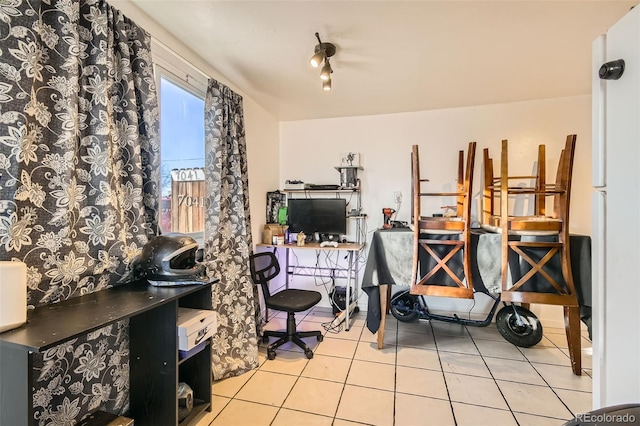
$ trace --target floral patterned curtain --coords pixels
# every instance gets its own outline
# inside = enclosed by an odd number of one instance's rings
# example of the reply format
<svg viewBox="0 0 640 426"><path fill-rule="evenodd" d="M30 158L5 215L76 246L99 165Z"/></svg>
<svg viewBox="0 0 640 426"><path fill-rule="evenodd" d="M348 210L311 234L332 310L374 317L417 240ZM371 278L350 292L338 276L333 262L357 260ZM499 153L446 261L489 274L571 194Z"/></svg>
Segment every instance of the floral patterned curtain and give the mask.
<svg viewBox="0 0 640 426"><path fill-rule="evenodd" d="M35 306L53 303L115 285L126 275L128 265L149 238L157 233L159 167L158 110L151 63L150 35L102 0L0 0L0 260L20 260L28 266L28 304ZM128 335L126 321L102 329L54 348L36 358L34 364L34 419L40 424L74 424L89 412L101 407L110 411L123 412L128 406Z"/></svg>
<svg viewBox="0 0 640 426"><path fill-rule="evenodd" d="M212 351L214 379L218 380L243 373L258 366L258 351L256 333L256 322L259 311L257 290L250 279L249 266L249 257L252 246L247 173L247 161L242 97L226 86L212 79L209 83L205 101L205 182L207 197L205 201L205 257L210 275L220 278L220 282L212 287L213 308L218 314L218 332L213 338Z"/></svg>
<svg viewBox="0 0 640 426"><path fill-rule="evenodd" d="M38 306L103 289L125 274L126 267L150 236L157 234L158 187L159 177L158 112L149 45L149 35L102 0L24 2L13 0L0 5L0 31L2 60L0 64L0 233L0 260L21 260L28 265L28 304Z"/></svg>

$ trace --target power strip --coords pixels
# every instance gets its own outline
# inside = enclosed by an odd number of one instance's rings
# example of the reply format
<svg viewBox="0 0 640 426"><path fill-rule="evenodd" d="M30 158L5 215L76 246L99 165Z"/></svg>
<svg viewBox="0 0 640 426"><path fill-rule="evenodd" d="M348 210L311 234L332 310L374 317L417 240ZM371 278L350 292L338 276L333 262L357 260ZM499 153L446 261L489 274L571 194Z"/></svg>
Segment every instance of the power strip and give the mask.
<svg viewBox="0 0 640 426"><path fill-rule="evenodd" d="M331 326L333 327L337 327L338 326L345 320L346 316L346 310L343 310L332 322ZM351 314L356 305L355 301L350 304L348 308Z"/></svg>

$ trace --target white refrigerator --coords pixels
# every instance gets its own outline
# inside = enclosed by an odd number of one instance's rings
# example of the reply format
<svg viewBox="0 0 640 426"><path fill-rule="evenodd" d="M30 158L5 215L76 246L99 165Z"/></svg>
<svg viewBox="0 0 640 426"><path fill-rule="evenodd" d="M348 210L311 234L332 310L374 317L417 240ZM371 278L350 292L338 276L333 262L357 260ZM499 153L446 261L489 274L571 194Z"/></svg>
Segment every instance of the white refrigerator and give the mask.
<svg viewBox="0 0 640 426"><path fill-rule="evenodd" d="M593 43L593 122L592 166L593 182L593 245L592 249L593 281L593 404L595 409L619 404L640 402L640 7L635 7Z"/></svg>

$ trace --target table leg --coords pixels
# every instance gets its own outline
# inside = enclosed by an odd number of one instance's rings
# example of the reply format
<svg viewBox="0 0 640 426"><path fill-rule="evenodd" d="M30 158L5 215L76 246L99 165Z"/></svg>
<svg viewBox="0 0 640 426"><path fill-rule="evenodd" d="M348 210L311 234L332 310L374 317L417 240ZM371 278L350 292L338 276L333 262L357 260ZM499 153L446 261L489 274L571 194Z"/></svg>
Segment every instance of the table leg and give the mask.
<svg viewBox="0 0 640 426"><path fill-rule="evenodd" d="M389 302L391 299L391 288L394 286L387 285L387 308L385 311L385 313L390 314L391 312L391 306L389 303Z"/></svg>
<svg viewBox="0 0 640 426"><path fill-rule="evenodd" d="M386 314L388 307L388 290L390 286L382 283L379 287L380 311L381 315L379 328L377 332L377 339L378 349L383 349L384 334L385 330Z"/></svg>
<svg viewBox="0 0 640 426"><path fill-rule="evenodd" d="M290 248L286 246L285 251L285 288L288 289L289 287L289 254Z"/></svg>

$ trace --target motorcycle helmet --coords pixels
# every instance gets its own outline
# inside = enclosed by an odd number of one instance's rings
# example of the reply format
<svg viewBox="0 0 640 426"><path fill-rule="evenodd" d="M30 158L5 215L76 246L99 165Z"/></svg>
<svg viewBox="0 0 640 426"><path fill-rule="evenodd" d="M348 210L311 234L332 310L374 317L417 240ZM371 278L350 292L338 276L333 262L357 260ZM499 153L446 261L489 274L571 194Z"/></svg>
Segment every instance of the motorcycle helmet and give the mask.
<svg viewBox="0 0 640 426"><path fill-rule="evenodd" d="M198 250L198 244L192 237L182 234L167 234L154 237L144 246L135 264L136 276L140 278L146 278L150 284L157 286L171 286L203 283L207 281L206 270L203 264L197 262Z"/></svg>

